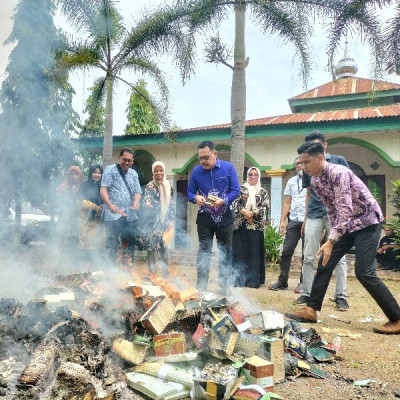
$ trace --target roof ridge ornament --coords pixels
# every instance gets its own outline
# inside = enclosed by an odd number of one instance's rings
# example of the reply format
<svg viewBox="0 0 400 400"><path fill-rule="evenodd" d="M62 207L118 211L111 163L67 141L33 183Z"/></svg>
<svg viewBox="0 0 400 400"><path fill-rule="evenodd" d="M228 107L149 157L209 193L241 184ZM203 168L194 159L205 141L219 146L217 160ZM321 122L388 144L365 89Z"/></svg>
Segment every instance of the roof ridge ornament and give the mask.
<svg viewBox="0 0 400 400"><path fill-rule="evenodd" d="M358 70L358 67L354 59L348 56L348 44L347 37L346 37L344 53L344 58L341 59L336 66L334 72L337 79L348 77L355 77Z"/></svg>

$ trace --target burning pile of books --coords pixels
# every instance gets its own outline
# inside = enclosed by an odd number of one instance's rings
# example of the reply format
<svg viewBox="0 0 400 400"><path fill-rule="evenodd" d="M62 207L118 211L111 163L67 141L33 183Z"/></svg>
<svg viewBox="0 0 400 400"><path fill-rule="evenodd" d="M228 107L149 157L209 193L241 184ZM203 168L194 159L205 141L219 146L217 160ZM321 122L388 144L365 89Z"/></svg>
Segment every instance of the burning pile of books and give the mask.
<svg viewBox="0 0 400 400"><path fill-rule="evenodd" d="M93 336L89 329L100 332L104 337L102 356L96 362L96 384L101 392L110 395L110 373L98 366L110 366L106 359L110 353L114 361L119 359L128 387L153 399L169 400L185 398L215 400L224 399L282 399L276 384L301 374L323 379L325 375L318 363L334 361L336 349L331 344L323 342L314 329L302 329L295 322L285 323L283 315L273 311L247 312L239 302L232 303L226 298L219 298L211 293L199 293L186 282L174 283L174 279L166 280L154 275L146 276L135 276L117 289L122 296L107 303L110 288L99 275L85 275L62 280L62 293L66 287L72 293L81 292L76 297L84 307L79 312L71 314L73 295L67 296L68 324L75 323L77 333L78 327L74 321L84 321L88 326L83 337L87 338L87 344L99 348L100 336ZM61 362L62 373L56 371L57 360L69 345L61 350L57 347L64 340L72 341L71 334L66 334L67 325L60 325L63 313L59 309L56 329L52 328L52 339L56 332L63 332L63 339L53 340L49 352L48 333L38 357L32 357L27 369L20 375L19 382L26 381L32 375L29 371L35 368L35 359L41 359L43 354L50 353L52 369L51 374L43 367L44 375L65 377L75 372L81 377L94 375L83 371L89 363L70 364L70 355L65 356L66 364ZM104 329L106 319L109 325ZM87 295L82 301L82 293ZM81 358L89 360L89 355ZM54 294L56 287L51 289Z"/></svg>

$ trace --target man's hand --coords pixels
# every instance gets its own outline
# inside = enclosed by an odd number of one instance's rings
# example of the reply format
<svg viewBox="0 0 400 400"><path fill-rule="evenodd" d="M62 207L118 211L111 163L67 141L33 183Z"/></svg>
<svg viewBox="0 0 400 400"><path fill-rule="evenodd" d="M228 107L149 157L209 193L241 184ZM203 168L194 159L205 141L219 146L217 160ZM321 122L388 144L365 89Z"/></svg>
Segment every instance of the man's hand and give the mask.
<svg viewBox="0 0 400 400"><path fill-rule="evenodd" d="M333 244L331 240L329 240L323 244L319 249L317 253L317 257L320 257L322 253L323 255L323 257L322 266L326 266L330 258L332 252Z"/></svg>
<svg viewBox="0 0 400 400"><path fill-rule="evenodd" d="M114 213L118 213L119 210L117 206L111 203L110 203L109 207L110 211Z"/></svg>
<svg viewBox="0 0 400 400"><path fill-rule="evenodd" d="M129 207L135 210L139 209L140 205L140 200L134 200L133 205L133 206Z"/></svg>
<svg viewBox="0 0 400 400"><path fill-rule="evenodd" d="M302 224L300 232L301 237L305 236L304 235L305 227L306 223L305 219L304 222Z"/></svg>
<svg viewBox="0 0 400 400"><path fill-rule="evenodd" d="M216 199L213 203L212 201L211 204L213 207L217 207L225 205L224 204L224 200L218 197L217 200Z"/></svg>
<svg viewBox="0 0 400 400"><path fill-rule="evenodd" d="M206 200L206 198L204 196L200 195L196 195L195 197L195 201L197 205L202 206L205 204Z"/></svg>
<svg viewBox="0 0 400 400"><path fill-rule="evenodd" d="M283 235L284 235L286 231L286 227L284 222L280 222L279 229L279 230L282 236Z"/></svg>

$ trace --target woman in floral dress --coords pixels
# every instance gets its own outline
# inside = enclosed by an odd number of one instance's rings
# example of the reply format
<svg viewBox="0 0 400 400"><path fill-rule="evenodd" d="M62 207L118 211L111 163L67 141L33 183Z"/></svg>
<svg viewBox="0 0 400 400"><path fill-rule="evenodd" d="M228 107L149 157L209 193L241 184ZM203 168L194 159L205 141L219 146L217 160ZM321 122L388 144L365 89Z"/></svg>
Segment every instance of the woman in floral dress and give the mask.
<svg viewBox="0 0 400 400"><path fill-rule="evenodd" d="M261 187L261 183L260 170L255 167L250 167L247 173L247 181L241 186L240 194L233 204L233 208L236 215L236 219L234 223L233 244L233 278L237 287L246 287L257 288L265 283L264 248L264 237L265 219L266 213L269 207L269 199L267 191Z"/></svg>

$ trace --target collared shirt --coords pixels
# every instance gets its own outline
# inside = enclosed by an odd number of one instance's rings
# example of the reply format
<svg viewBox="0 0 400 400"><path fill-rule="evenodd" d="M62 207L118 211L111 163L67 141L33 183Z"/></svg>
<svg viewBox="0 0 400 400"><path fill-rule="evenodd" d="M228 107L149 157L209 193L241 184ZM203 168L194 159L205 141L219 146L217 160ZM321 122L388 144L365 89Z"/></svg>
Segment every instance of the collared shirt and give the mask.
<svg viewBox="0 0 400 400"><path fill-rule="evenodd" d="M126 212L127 208L133 205L133 201L130 196L129 192L127 188L116 164L105 167L105 169L102 178L101 187L108 187L108 195L111 203L118 207L118 209ZM125 176L127 182L131 190L133 196L138 193L142 193L137 173L133 169L129 168ZM111 212L105 203L104 205L104 220L109 221L118 220L121 216L120 214Z"/></svg>
<svg viewBox="0 0 400 400"><path fill-rule="evenodd" d="M289 216L290 220L302 222L304 221L305 213L305 209L306 189L302 185L302 178L300 175L296 175L288 180L284 191L284 195L291 196L290 210L290 214Z"/></svg>
<svg viewBox="0 0 400 400"><path fill-rule="evenodd" d="M327 213L322 201L318 197L312 187L311 189L311 197L309 201L308 207L307 218L317 219L319 218L323 218ZM349 167L348 163L344 157L339 155L332 155L328 152L325 156L325 160L333 164L339 164L344 166ZM303 175L303 187L308 188L310 185L310 176L304 172Z"/></svg>
<svg viewBox="0 0 400 400"><path fill-rule="evenodd" d="M224 200L224 205L219 207L204 206L200 206L197 219L197 224L210 225L218 224L224 226L234 222L234 214L231 206L233 201L239 196L240 190L237 174L233 165L229 162L216 159L216 164L212 170L205 169L200 165L196 166L193 170L188 183L187 196L190 202L195 203L195 197L198 193L206 198L210 192Z"/></svg>
<svg viewBox="0 0 400 400"><path fill-rule="evenodd" d="M325 162L321 177L311 176L311 183L316 193L326 206L328 218L331 224L331 230L328 238L337 241L345 232L352 233L382 221L383 217L381 210L377 202L363 182L348 168L341 165L336 165Z"/></svg>

